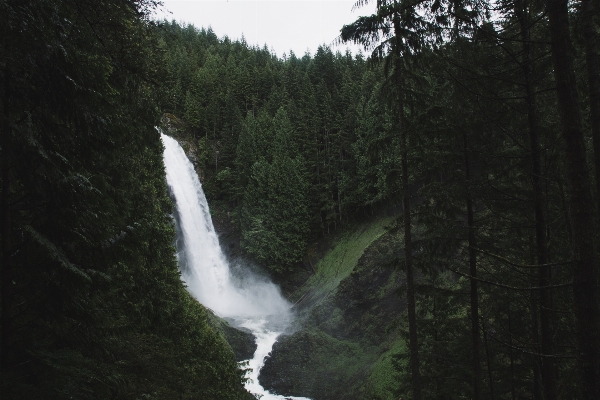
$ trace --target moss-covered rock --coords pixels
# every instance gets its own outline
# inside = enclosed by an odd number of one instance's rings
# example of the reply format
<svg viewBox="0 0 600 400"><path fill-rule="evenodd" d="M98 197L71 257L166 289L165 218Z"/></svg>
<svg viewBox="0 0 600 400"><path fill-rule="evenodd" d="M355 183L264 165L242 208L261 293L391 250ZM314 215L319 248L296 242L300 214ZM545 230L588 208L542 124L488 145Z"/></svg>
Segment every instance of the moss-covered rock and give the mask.
<svg viewBox="0 0 600 400"><path fill-rule="evenodd" d="M259 377L259 382L273 392L287 395L306 396L315 399L348 399L348 393L357 390L357 381L367 379L369 370L368 366L375 361L372 349L366 349L354 341L339 340L319 330L302 330L277 342L272 351L273 356L267 359Z"/></svg>
<svg viewBox="0 0 600 400"><path fill-rule="evenodd" d="M405 353L404 339L399 326L400 317L405 309L405 300L397 294L403 286L404 274L397 267L397 261L402 255L401 237L394 233L379 233L372 227L348 235L330 252L338 255L330 264L343 265L344 277L335 285L330 278L327 282L315 279L320 287L303 289L308 295L320 292L320 300L313 296L311 309L307 309L303 328L290 335L281 337L274 347L259 376L260 383L271 392L310 397L315 400L352 399L393 399L397 384L396 373L392 365L396 355ZM359 253L353 266L340 264L340 257ZM325 275L338 279L335 274L318 271ZM324 268L325 263L318 263L316 268ZM371 241L363 235L370 231ZM323 293L325 287L330 293Z"/></svg>
<svg viewBox="0 0 600 400"><path fill-rule="evenodd" d="M252 358L257 347L256 341L254 336L248 329L241 327L235 327L230 325L228 321L220 318L211 312L209 310L209 316L208 320L209 324L216 332L220 333L233 350L237 361L247 360Z"/></svg>

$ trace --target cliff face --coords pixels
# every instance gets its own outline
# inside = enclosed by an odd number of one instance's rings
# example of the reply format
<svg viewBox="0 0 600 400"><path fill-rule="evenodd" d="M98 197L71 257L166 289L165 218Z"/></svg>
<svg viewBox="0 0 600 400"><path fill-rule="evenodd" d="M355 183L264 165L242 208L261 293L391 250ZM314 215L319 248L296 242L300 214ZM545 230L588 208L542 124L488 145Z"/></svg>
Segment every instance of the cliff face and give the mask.
<svg viewBox="0 0 600 400"><path fill-rule="evenodd" d="M397 266L397 260L402 256L401 239L397 234L385 233L381 222L376 226L362 226L362 234L348 234L329 253L337 253L337 260L351 252L360 252L358 260L347 260L346 265L337 264L336 273L328 274L325 270L332 267L321 261L316 265L317 275L328 276L328 280L316 279L295 296L300 296L298 313L304 318L301 328L292 334L281 337L275 345L259 376L260 383L271 392L310 397L315 400L336 399L393 399L397 381L394 360L401 365L405 347L399 328L405 307L404 298L397 294L404 284L404 275ZM336 286L334 281L345 274Z"/></svg>

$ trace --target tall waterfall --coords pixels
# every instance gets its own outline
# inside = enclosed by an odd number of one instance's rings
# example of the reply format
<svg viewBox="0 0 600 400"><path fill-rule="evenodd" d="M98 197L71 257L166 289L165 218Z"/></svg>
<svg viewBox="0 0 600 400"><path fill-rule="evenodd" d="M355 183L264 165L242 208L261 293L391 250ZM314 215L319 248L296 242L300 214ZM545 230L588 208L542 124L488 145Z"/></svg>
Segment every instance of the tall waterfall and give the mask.
<svg viewBox="0 0 600 400"><path fill-rule="evenodd" d="M176 205L174 215L177 231L177 257L182 276L191 294L204 305L214 311L217 315L234 319L238 325L248 329L256 336L257 348L253 359L247 365L252 368L246 388L252 393L260 395L262 400L279 399L309 400L298 397L272 395L261 387L258 382L258 374L264 362L264 358L271 350L276 339L288 325L291 319L290 304L282 297L278 286L265 279L247 273L243 277L234 277L222 252L211 218L207 201L200 182L193 166L176 140L161 133L161 137L165 148L163 157L166 169L167 183Z"/></svg>

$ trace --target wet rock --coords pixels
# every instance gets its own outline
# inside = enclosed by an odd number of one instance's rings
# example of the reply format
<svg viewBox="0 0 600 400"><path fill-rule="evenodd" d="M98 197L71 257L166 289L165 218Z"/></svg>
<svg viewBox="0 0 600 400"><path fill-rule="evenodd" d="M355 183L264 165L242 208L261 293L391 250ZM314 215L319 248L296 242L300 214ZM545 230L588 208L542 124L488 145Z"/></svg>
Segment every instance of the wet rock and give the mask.
<svg viewBox="0 0 600 400"><path fill-rule="evenodd" d="M237 361L247 360L252 358L257 347L256 341L254 336L248 329L241 327L233 326L226 320L219 318L211 312L209 312L209 319L208 321L212 328L221 334L231 347L235 355Z"/></svg>
<svg viewBox="0 0 600 400"><path fill-rule="evenodd" d="M350 275L340 283L336 290L309 311L302 329L290 335L281 337L275 344L259 376L260 384L272 393L309 397L314 400L346 400L371 398L366 383L377 360L399 340L398 317L406 310L403 297L398 296L398 289L403 287L404 275L397 267L397 260L403 256L396 235L386 233L369 246Z"/></svg>
<svg viewBox="0 0 600 400"><path fill-rule="evenodd" d="M225 338L232 348L236 357L236 361L248 360L252 358L257 347L254 335L249 331L242 328L235 328L227 324L224 327L224 334Z"/></svg>

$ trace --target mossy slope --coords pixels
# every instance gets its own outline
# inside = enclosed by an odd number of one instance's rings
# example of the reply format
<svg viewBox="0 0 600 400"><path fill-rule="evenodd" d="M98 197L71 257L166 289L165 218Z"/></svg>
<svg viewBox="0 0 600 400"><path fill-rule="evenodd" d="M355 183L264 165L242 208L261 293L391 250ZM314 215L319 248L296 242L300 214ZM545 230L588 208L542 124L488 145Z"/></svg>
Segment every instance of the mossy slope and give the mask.
<svg viewBox="0 0 600 400"><path fill-rule="evenodd" d="M406 348L397 323L405 308L404 300L398 296L398 289L403 286L403 273L396 268L393 261L402 256L401 238L398 234L386 232L384 227L387 221L381 220L367 226L363 226L341 238L329 253L316 265L317 273L303 289L298 304L309 304L303 328L292 334L281 338L275 345L261 372L259 379L262 385L273 392L310 397L315 400L344 399L393 399L397 381L392 363L395 355L404 353Z"/></svg>
<svg viewBox="0 0 600 400"><path fill-rule="evenodd" d="M325 298L336 289L342 280L349 276L356 266L360 258L368 247L385 232L385 227L391 220L387 218L383 218L370 223L361 224L354 229L345 233L337 239L333 245L315 265L315 274L310 277L302 287L297 290L290 296L295 303L296 310L310 310L316 304Z"/></svg>

